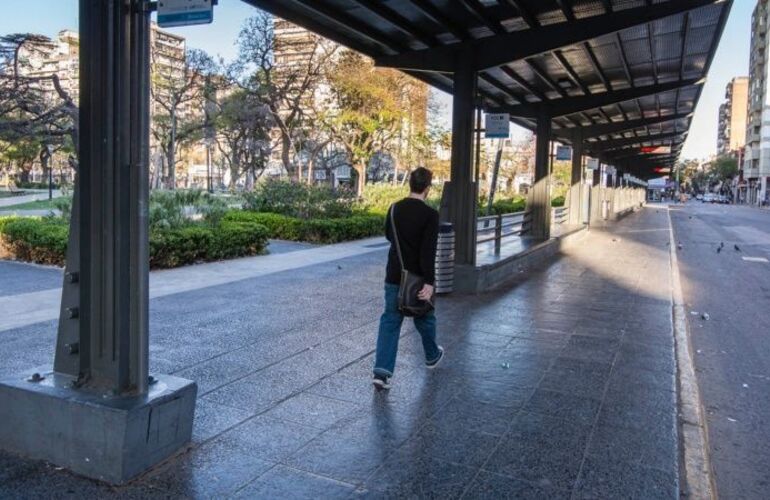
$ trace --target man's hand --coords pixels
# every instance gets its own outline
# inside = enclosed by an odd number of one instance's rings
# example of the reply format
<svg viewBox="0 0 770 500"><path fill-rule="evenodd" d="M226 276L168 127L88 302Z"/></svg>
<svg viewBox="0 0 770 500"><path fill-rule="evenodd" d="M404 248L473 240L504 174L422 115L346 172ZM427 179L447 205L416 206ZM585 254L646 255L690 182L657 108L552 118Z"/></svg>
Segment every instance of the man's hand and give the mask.
<svg viewBox="0 0 770 500"><path fill-rule="evenodd" d="M427 284L425 284L422 289L418 293L418 299L425 301L430 301L434 293L434 286Z"/></svg>

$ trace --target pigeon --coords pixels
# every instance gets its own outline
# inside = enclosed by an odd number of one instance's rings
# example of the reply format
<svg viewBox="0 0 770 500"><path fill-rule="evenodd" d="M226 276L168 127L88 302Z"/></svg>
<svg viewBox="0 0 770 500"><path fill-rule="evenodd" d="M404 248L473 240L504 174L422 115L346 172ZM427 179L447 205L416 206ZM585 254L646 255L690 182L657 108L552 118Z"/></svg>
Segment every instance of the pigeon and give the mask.
<svg viewBox="0 0 770 500"><path fill-rule="evenodd" d="M737 246L739 245L734 245L734 247L735 251L740 252L741 252L741 249Z"/></svg>
<svg viewBox="0 0 770 500"><path fill-rule="evenodd" d="M683 246L680 241L677 246L677 247L680 251L683 247Z"/></svg>
<svg viewBox="0 0 770 500"><path fill-rule="evenodd" d="M721 242L720 245L720 249L723 248L724 248L724 242Z"/></svg>
<svg viewBox="0 0 770 500"><path fill-rule="evenodd" d="M722 246L718 247L716 251L718 254L721 253L722 247L720 247Z"/></svg>

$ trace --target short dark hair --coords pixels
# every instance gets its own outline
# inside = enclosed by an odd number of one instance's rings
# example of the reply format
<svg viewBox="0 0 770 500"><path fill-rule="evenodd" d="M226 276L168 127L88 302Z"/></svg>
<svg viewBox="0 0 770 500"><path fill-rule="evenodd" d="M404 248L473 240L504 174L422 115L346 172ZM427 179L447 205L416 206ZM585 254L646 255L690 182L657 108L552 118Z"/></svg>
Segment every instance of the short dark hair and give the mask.
<svg viewBox="0 0 770 500"><path fill-rule="evenodd" d="M431 186L432 180L432 173L428 168L420 167L411 172L409 180L410 189L412 193L423 193L427 188Z"/></svg>

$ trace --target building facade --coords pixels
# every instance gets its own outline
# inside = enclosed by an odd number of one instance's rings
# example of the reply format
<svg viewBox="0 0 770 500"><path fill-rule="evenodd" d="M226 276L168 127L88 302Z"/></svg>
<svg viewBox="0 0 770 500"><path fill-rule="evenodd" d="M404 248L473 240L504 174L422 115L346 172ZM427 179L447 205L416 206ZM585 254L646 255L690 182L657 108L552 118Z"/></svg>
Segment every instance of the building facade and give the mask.
<svg viewBox="0 0 770 500"><path fill-rule="evenodd" d="M758 0L752 18L752 37L751 42L747 124L746 129L746 142L742 172L742 180L739 186L739 200L749 204L768 203L768 184L770 177L770 106L769 77L767 31L770 0Z"/></svg>
<svg viewBox="0 0 770 500"><path fill-rule="evenodd" d="M57 74L60 89L77 104L79 100L79 33L71 30L62 30L53 39L41 39L28 42L22 45L19 54L19 74L25 77L39 79L36 84L47 100L52 103L60 101L63 97L55 87L52 76ZM154 22L151 27L151 62L152 70L155 75L164 75L167 79L180 78L184 71L186 46L184 37L162 30ZM74 177L74 173L68 165L66 158L55 157L52 161L58 176L69 183ZM29 175L32 182L43 178L42 166L35 162ZM162 112L154 98L151 102L151 114ZM196 103L189 103L182 112L187 113L196 112ZM156 160L157 141L151 138L152 159ZM153 92L164 92L158 85L154 85Z"/></svg>
<svg viewBox="0 0 770 500"><path fill-rule="evenodd" d="M720 106L719 116L718 155L737 155L742 152L746 144L747 115L748 107L748 95L749 77L736 77L726 86L725 97L726 101Z"/></svg>

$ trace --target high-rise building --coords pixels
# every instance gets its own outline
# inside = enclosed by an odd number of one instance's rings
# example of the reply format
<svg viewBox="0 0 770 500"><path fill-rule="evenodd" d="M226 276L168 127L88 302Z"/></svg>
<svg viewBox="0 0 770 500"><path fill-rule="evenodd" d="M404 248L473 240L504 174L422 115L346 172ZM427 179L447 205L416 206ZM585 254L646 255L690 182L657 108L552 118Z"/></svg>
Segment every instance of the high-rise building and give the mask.
<svg viewBox="0 0 770 500"><path fill-rule="evenodd" d="M747 125L746 132L746 143L742 173L743 180L739 192L739 199L749 204L758 204L768 199L768 178L770 178L770 94L768 87L770 80L769 76L767 32L770 0L759 0L752 16L752 35L750 57L750 69Z"/></svg>
<svg viewBox="0 0 770 500"><path fill-rule="evenodd" d="M49 77L57 74L61 90L78 103L79 89L79 63L78 54L79 40L78 33L68 30L61 30L55 39L30 41L22 45L19 51L19 74L24 77L39 78L37 84L44 93L50 98L51 102L55 102L57 98L54 83Z"/></svg>
<svg viewBox="0 0 770 500"><path fill-rule="evenodd" d="M746 146L746 134L748 99L748 87L749 81L748 77L736 77L726 86L726 101L720 106L719 115L718 155L735 155Z"/></svg>
<svg viewBox="0 0 770 500"><path fill-rule="evenodd" d="M47 101L53 104L70 97L76 105L79 101L79 33L71 30L61 30L53 40L42 37L28 41L21 46L18 59L20 76L36 79L33 84L40 90ZM185 38L161 29L154 22L151 26L151 68L154 75L153 93L162 94L170 90L157 82L185 79ZM180 118L195 112L202 112L202 103L189 101L179 111ZM165 112L154 98L151 102L151 114ZM36 179L43 174L39 165L35 165L31 173L31 178ZM157 149L157 141L151 136L151 149ZM59 89L54 85L53 74L58 77ZM66 172L67 177L72 177L72 172Z"/></svg>

